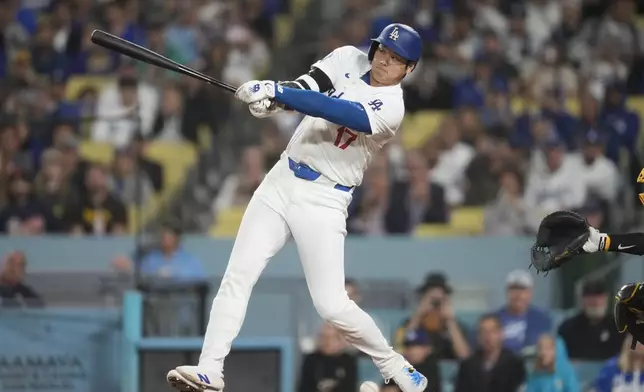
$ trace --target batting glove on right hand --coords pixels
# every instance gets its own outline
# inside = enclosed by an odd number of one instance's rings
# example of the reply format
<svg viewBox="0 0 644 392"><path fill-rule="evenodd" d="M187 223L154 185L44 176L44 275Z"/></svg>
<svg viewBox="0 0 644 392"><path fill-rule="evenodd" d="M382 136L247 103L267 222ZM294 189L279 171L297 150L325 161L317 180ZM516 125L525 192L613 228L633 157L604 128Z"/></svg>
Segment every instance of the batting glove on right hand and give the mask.
<svg viewBox="0 0 644 392"><path fill-rule="evenodd" d="M252 80L241 85L235 93L235 97L241 101L249 104L267 99L275 98L276 83L274 81L264 80L265 81Z"/></svg>

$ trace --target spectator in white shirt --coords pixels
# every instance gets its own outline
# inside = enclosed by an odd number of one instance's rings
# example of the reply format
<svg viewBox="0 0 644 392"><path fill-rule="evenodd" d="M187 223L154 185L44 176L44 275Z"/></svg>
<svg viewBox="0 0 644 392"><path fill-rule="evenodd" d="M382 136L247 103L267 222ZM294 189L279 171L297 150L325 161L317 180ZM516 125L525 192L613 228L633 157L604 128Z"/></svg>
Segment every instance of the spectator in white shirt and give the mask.
<svg viewBox="0 0 644 392"><path fill-rule="evenodd" d="M535 233L542 218L549 213L559 210L577 209L583 205L587 196L587 190L584 178L580 175L577 164L566 157L566 147L562 140L554 138L545 145L546 170L541 173L530 173L525 194L525 204L528 211L528 221Z"/></svg>
<svg viewBox="0 0 644 392"><path fill-rule="evenodd" d="M109 143L116 147L123 147L128 145L136 133L140 131L143 136L147 136L151 131L159 102L158 92L155 88L144 82L140 82L133 75L122 75L116 82L107 86L100 92L96 108L96 116L100 118L92 126L92 138L93 142Z"/></svg>
<svg viewBox="0 0 644 392"><path fill-rule="evenodd" d="M561 22L561 0L529 0L526 4L526 25L528 33L535 42L539 49L551 36L553 31L558 27Z"/></svg>
<svg viewBox="0 0 644 392"><path fill-rule="evenodd" d="M604 136L595 130L590 130L584 136L581 152L573 155L571 159L579 168L579 174L585 180L588 191L604 201L609 202L614 201L617 196L619 189L619 172L617 166L609 159L604 154L604 146L605 140Z"/></svg>
<svg viewBox="0 0 644 392"><path fill-rule="evenodd" d="M466 183L465 171L475 154L474 148L466 144L461 141L461 133L454 119L448 119L443 124L440 133L443 149L439 156L438 161L432 172L432 178L434 182L444 187L446 192L446 202L451 206L456 206L462 204L464 200Z"/></svg>

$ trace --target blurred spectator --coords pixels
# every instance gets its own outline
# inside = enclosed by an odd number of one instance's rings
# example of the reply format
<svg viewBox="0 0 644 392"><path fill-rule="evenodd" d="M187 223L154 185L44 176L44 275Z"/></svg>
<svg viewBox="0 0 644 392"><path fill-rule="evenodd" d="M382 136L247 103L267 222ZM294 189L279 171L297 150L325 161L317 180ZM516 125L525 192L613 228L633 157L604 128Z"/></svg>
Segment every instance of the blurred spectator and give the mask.
<svg viewBox="0 0 644 392"><path fill-rule="evenodd" d="M604 135L594 130L591 130L584 135L581 152L572 156L571 159L579 168L577 174L582 176L587 188L589 195L593 195L600 198L603 202L613 202L616 198L620 189L620 180L619 171L616 165L610 160L603 155L605 147L605 142Z"/></svg>
<svg viewBox="0 0 644 392"><path fill-rule="evenodd" d="M526 82L530 96L535 102L543 102L551 91L557 91L557 96L564 98L574 98L578 96L579 85L577 72L566 61L565 55L560 46L551 43L545 47L539 59L538 64L531 70L527 71Z"/></svg>
<svg viewBox="0 0 644 392"><path fill-rule="evenodd" d="M522 235L526 233L527 229L527 223L526 216L528 208L524 202L523 197L523 181L521 175L518 171L511 169L505 169L500 176L500 189L495 201L485 207L484 217L485 235Z"/></svg>
<svg viewBox="0 0 644 392"><path fill-rule="evenodd" d="M198 9L189 3L178 2L179 6L178 13L171 23L166 27L165 38L168 44L173 46L186 64L190 65L196 61L203 44L203 39L198 28L197 19L197 13Z"/></svg>
<svg viewBox="0 0 644 392"><path fill-rule="evenodd" d="M150 180L153 186L155 192L160 192L163 188L164 182L164 168L158 163L146 157L146 152L150 142L140 135L136 135L129 147L132 155L136 161L138 166L146 175Z"/></svg>
<svg viewBox="0 0 644 392"><path fill-rule="evenodd" d="M144 45L144 33L136 23L136 18L139 16L135 13L131 14L127 6L134 2L123 0L109 0L103 3L102 16L104 18L108 32L122 38L140 45Z"/></svg>
<svg viewBox="0 0 644 392"><path fill-rule="evenodd" d="M474 3L476 17L475 18L475 25L479 31L491 30L499 36L503 36L507 33L509 26L508 20L500 6L501 0L482 0Z"/></svg>
<svg viewBox="0 0 644 392"><path fill-rule="evenodd" d="M510 133L506 130L511 128L514 124L514 114L512 111L508 94L504 91L496 86L492 86L486 93L485 102L485 106L480 109L479 114L481 124L486 130L497 129L503 129L508 138Z"/></svg>
<svg viewBox="0 0 644 392"><path fill-rule="evenodd" d="M617 84L606 85L604 105L601 112L601 120L598 120L599 125L596 129L605 132L606 144L605 154L615 163L619 165L622 151L626 151L632 158L638 155L638 142L640 133L641 121L641 116L637 112L628 108L626 104L625 86ZM637 165L636 171L639 172L641 165Z"/></svg>
<svg viewBox="0 0 644 392"><path fill-rule="evenodd" d="M5 307L5 308L42 306L43 302L39 294L35 292L32 288L24 283L26 272L27 261L24 253L19 251L13 251L6 255L0 271L0 308Z"/></svg>
<svg viewBox="0 0 644 392"><path fill-rule="evenodd" d="M226 33L226 40L229 45L230 49L228 53L226 66L223 71L223 80L234 85L240 85L247 81L260 77L261 73L265 71L269 65L270 59L270 54L266 45L263 41L257 38L247 27L240 24L235 24L228 29Z"/></svg>
<svg viewBox="0 0 644 392"><path fill-rule="evenodd" d="M317 350L305 356L300 370L298 392L355 392L358 385L358 366L356 357L346 352L347 344L340 334L333 326L325 323L320 332Z"/></svg>
<svg viewBox="0 0 644 392"><path fill-rule="evenodd" d="M403 343L404 346L403 355L408 362L418 371L427 377L428 383L427 390L432 391L441 391L441 376L438 359L436 355L433 351L428 333L423 329L414 330L408 330Z"/></svg>
<svg viewBox="0 0 644 392"><path fill-rule="evenodd" d="M281 132L275 121L264 121L263 126L260 133L261 141L260 140L265 162L265 167L272 167L279 161L281 156L287 145L288 140L284 138Z"/></svg>
<svg viewBox="0 0 644 392"><path fill-rule="evenodd" d="M641 389L644 385L644 345L638 343L633 351L630 349L632 341L632 337L629 333L624 340L619 355L608 360L601 369L592 387L593 392L618 392Z"/></svg>
<svg viewBox="0 0 644 392"><path fill-rule="evenodd" d="M155 88L144 82L137 80L134 76L125 74L119 77L118 82L114 84L110 84L103 88L99 95L95 115L99 118L93 123L92 134L92 141L97 142L108 143L118 147L126 146L133 139L135 134L139 132L145 136L149 135L152 131L159 101L158 93Z"/></svg>
<svg viewBox="0 0 644 392"><path fill-rule="evenodd" d="M213 89L208 85L196 79L187 77L183 79L184 88L183 91L183 101L182 106L183 114L181 119L182 123L182 133L184 138L196 144L198 141L200 127L207 127L212 136L212 146L218 146L217 139L222 129L227 123L230 113L229 113L232 101L228 96L226 91L217 88ZM213 73L207 71L208 74L217 77L218 73Z"/></svg>
<svg viewBox="0 0 644 392"><path fill-rule="evenodd" d="M533 353L538 340L542 334L551 332L552 322L547 312L531 304L533 295L533 279L529 272L522 270L515 270L509 273L506 280L507 303L496 312L502 327L504 347L520 355L527 355Z"/></svg>
<svg viewBox="0 0 644 392"><path fill-rule="evenodd" d="M403 178L394 181L390 184L390 177L387 156L383 154L379 155L371 164L364 183L354 194L354 200L348 223L348 228L352 233L371 234L400 234L412 232L418 224L427 223L444 223L448 221L448 208L445 202L444 190L441 186L432 182L425 160L419 151L408 151L406 155L406 171Z"/></svg>
<svg viewBox="0 0 644 392"><path fill-rule="evenodd" d="M464 359L470 355L470 348L466 337L468 333L462 324L456 319L450 298L452 290L443 274L439 273L430 273L426 278L424 283L417 290L419 301L418 307L410 319L406 320L396 333L396 344L401 350L404 346L404 340L408 332L424 331L427 335L432 355L441 359Z"/></svg>
<svg viewBox="0 0 644 392"><path fill-rule="evenodd" d="M70 184L70 189L74 192L81 192L85 191L86 174L91 164L80 156L79 147L79 143L73 135L69 134L61 134L59 138L55 133L54 148L61 153L62 158L63 172L64 177L67 178Z"/></svg>
<svg viewBox="0 0 644 392"><path fill-rule="evenodd" d="M138 165L134 155L130 150L124 149L120 149L116 151L108 186L112 193L127 205L143 205L149 202L154 193L154 188L152 182L146 174Z"/></svg>
<svg viewBox="0 0 644 392"><path fill-rule="evenodd" d="M181 64L188 64L188 60L184 56L178 48L177 43L169 42L165 33L165 25L159 21L153 21L147 26L145 35L146 41L146 47L151 50L156 52L172 60ZM139 75L149 83L157 83L162 80L171 80L179 78L179 74L159 67L153 66L143 62L137 62L137 68Z"/></svg>
<svg viewBox="0 0 644 392"><path fill-rule="evenodd" d="M402 84L405 94L405 106L406 112L411 113L424 109L443 110L450 109L453 98L453 85L451 81L440 73L438 67L438 60L433 53L425 54L423 58L418 62L413 72L409 74L403 79Z"/></svg>
<svg viewBox="0 0 644 392"><path fill-rule="evenodd" d="M552 391L571 392L576 392L580 391L580 387L575 370L567 357L565 347L560 340L546 334L541 336L537 344L537 353L534 362L534 368L528 378L526 392L548 392Z"/></svg>
<svg viewBox="0 0 644 392"><path fill-rule="evenodd" d="M554 29L551 39L555 44L561 48L560 54L567 53L567 56L573 66L578 67L582 60L587 54L588 49L587 44L581 36L583 25L581 4L582 2L578 0L565 0L561 2L561 24Z"/></svg>
<svg viewBox="0 0 644 392"><path fill-rule="evenodd" d="M56 72L64 72L66 60L64 54L55 48L54 37L55 31L52 19L42 18L39 23L35 34L32 41L30 50L32 54L32 64L35 72L42 75L52 75Z"/></svg>
<svg viewBox="0 0 644 392"><path fill-rule="evenodd" d="M125 205L109 191L108 178L108 170L100 164L93 164L87 169L85 180L85 191L80 194L78 200L71 201L65 209L64 221L69 231L75 234L89 234L97 236L108 234L126 234L128 222L128 212Z"/></svg>
<svg viewBox="0 0 644 392"><path fill-rule="evenodd" d="M452 118L448 118L443 121L439 130L439 135L443 148L438 158L438 162L432 171L432 180L445 188L445 201L451 206L458 206L464 201L465 181L465 171L468 165L475 156L475 150L470 146L461 141L461 132L457 126L456 120Z"/></svg>
<svg viewBox="0 0 644 392"><path fill-rule="evenodd" d="M101 27L97 24L91 21L83 25L82 30L78 32L78 44L70 46L68 44L67 52L68 60L67 73L71 75L85 74L94 75L105 75L113 73L117 70L119 63L119 54L110 52L91 42L91 32Z"/></svg>
<svg viewBox="0 0 644 392"><path fill-rule="evenodd" d="M620 58L625 59L628 65L644 53L644 42L642 39L642 30L636 25L635 18L635 0L616 0L610 3L610 6L605 14L599 19L590 19L585 23L582 34L589 47L594 48L607 48L612 47L617 50L616 55ZM584 58L589 63L590 58Z"/></svg>
<svg viewBox="0 0 644 392"><path fill-rule="evenodd" d="M256 146L246 147L243 153L242 161L239 167L239 172L228 175L225 180L214 204L215 211L220 211L235 206L245 206L249 203L250 198L263 179L266 173L264 158L261 148Z"/></svg>
<svg viewBox="0 0 644 392"><path fill-rule="evenodd" d="M480 318L478 325L478 336L479 348L471 356L460 363L455 382L455 392L518 392L526 377L526 370L522 360L509 350L503 347L503 338L501 322L495 315L485 315Z"/></svg>
<svg viewBox="0 0 644 392"><path fill-rule="evenodd" d="M429 170L422 154L418 150L407 151L407 178L396 181L392 186L386 217L387 233L410 233L418 224L429 223L448 223L449 213L444 188L440 185L432 182L432 174Z"/></svg>
<svg viewBox="0 0 644 392"><path fill-rule="evenodd" d="M10 122L12 123L5 123L0 125L0 169L5 175L9 175L17 170L30 171L33 169L33 161L29 151L20 151L20 141L19 128L17 124Z"/></svg>
<svg viewBox="0 0 644 392"><path fill-rule="evenodd" d="M53 215L58 222L59 227L61 225L65 206L69 198L77 196L76 191L72 188L67 175L64 169L64 159L63 155L59 150L53 149L48 149L42 154L41 161L41 169L36 176L34 180L34 191L36 196Z"/></svg>
<svg viewBox="0 0 644 392"><path fill-rule="evenodd" d="M364 176L363 183L354 192L352 201L350 206L347 227L348 232L355 234L370 235L385 235L389 230L407 232L411 229L411 222L405 222L406 226L399 228L395 227L390 227L389 216L389 206L404 208L406 204L394 206L391 199L393 188L390 184L390 169L388 160L386 155L381 153L375 156ZM399 212L391 216L399 220L404 219L410 215ZM427 181L423 177L423 182Z"/></svg>
<svg viewBox="0 0 644 392"><path fill-rule="evenodd" d="M520 74L523 73L522 66L535 54L539 51L540 39L532 34L527 26L525 5L519 2L513 2L510 9L509 28L506 38L506 55L510 63L517 67Z"/></svg>
<svg viewBox="0 0 644 392"><path fill-rule="evenodd" d="M574 360L599 361L607 360L612 357L619 354L625 335L618 332L615 328L615 324L612 314L608 309L610 292L602 281L588 281L583 285L582 294L581 310L575 315L567 319L560 325L558 332L566 346L569 357Z"/></svg>
<svg viewBox="0 0 644 392"><path fill-rule="evenodd" d="M583 177L579 175L578 166L567 158L565 146L559 138L553 138L545 145L545 152L546 170L542 173L538 170L531 170L527 183L524 200L525 204L531 207L529 217L529 224L535 233L542 218L549 213L559 210L575 209L581 207L586 200L587 194L586 184Z"/></svg>
<svg viewBox="0 0 644 392"><path fill-rule="evenodd" d="M39 235L48 232L52 232L58 229L54 218L49 211L36 197L33 190L33 176L27 173L16 171L10 177L8 183L8 203L0 212L0 233L11 235Z"/></svg>
<svg viewBox="0 0 644 392"><path fill-rule="evenodd" d="M175 227L165 226L161 232L160 243L158 248L151 251L144 256L139 267L141 276L148 279L171 279L177 281L202 281L206 279L206 273L201 262L187 251L181 245L181 231ZM116 271L124 273L132 273L135 268L132 261L122 256L116 258L111 265Z"/></svg>
<svg viewBox="0 0 644 392"><path fill-rule="evenodd" d="M487 204L495 199L499 193L502 172L506 166L513 166L513 154L507 141L501 136L493 135L490 131L488 135L482 135L476 139L476 154L467 167L465 174L467 183L465 196L464 205L474 205L478 206Z"/></svg>
<svg viewBox="0 0 644 392"><path fill-rule="evenodd" d="M466 8L459 8L453 15L453 23L447 30L446 38L441 42L434 46L434 50L441 63L440 69L442 73L450 79L455 80L463 78L469 72L469 63L475 58L477 49L479 45L479 38L474 30L473 21L474 16L470 10Z"/></svg>
<svg viewBox="0 0 644 392"><path fill-rule="evenodd" d="M535 44L538 50L542 48L546 41L551 35L552 31L561 23L561 1L557 0L528 0L525 2L526 12L526 26L528 33Z"/></svg>
<svg viewBox="0 0 644 392"><path fill-rule="evenodd" d="M0 10L0 24L3 28L4 55L8 59L13 58L17 52L27 47L30 37L29 31L18 21L16 17L18 5L17 2L5 1ZM6 76L3 72L2 76Z"/></svg>
<svg viewBox="0 0 644 392"><path fill-rule="evenodd" d="M150 137L155 140L167 142L180 142L186 139L186 135L195 135L197 130L192 130L184 131L185 120L183 121L184 112L181 92L177 85L166 85L162 92L161 103L158 109Z"/></svg>

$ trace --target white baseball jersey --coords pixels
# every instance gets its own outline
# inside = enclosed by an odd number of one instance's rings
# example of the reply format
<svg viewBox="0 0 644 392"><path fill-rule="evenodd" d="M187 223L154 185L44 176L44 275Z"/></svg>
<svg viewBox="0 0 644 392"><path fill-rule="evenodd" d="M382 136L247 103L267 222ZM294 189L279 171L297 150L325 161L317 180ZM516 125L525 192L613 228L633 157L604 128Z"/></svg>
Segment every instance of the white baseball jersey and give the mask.
<svg viewBox="0 0 644 392"><path fill-rule="evenodd" d="M384 87L373 87L360 78L372 68L367 55L353 46L344 46L335 50L312 66L321 69L330 79L334 87L326 94L334 98L358 102L363 105L369 118L372 134L367 134L351 130L320 118L306 116L298 126L287 147L286 151L289 157L298 162L306 164L334 182L347 186L357 186L361 184L364 172L371 161L373 155L392 138L402 122L405 110L402 90L400 84Z"/></svg>

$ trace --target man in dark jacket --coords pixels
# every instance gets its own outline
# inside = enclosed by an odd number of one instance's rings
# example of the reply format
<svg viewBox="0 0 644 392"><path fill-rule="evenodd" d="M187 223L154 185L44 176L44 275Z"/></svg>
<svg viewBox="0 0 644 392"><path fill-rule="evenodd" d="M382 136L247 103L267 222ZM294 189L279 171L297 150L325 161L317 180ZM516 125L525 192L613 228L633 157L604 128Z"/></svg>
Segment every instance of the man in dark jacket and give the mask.
<svg viewBox="0 0 644 392"><path fill-rule="evenodd" d="M601 281L589 281L582 288L582 309L575 315L565 320L559 328L558 332L566 346L568 354L571 359L599 361L604 361L619 354L625 334L620 334L615 327L615 323L611 312L607 312L609 301L609 291Z"/></svg>
<svg viewBox="0 0 644 392"><path fill-rule="evenodd" d="M503 336L500 320L494 315L484 315L478 323L478 340L480 347L472 356L460 364L455 384L455 392L516 392L520 389L526 378L526 371L523 361L509 350L503 348Z"/></svg>

